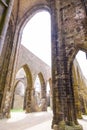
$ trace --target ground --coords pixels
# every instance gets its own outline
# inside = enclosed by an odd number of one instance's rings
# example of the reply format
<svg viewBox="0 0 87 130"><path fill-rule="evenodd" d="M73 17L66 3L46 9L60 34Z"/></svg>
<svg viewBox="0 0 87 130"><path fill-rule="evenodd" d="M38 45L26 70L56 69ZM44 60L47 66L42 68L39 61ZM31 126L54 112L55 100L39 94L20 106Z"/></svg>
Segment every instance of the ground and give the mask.
<svg viewBox="0 0 87 130"><path fill-rule="evenodd" d="M52 114L52 112L50 111L46 112L44 112L25 114L25 112L12 112L11 114L11 118L9 119L4 119L0 120L0 129L3 130L51 130ZM82 120L78 120L80 124L84 125L83 126L83 130L87 130L87 116L83 116L83 119Z"/></svg>

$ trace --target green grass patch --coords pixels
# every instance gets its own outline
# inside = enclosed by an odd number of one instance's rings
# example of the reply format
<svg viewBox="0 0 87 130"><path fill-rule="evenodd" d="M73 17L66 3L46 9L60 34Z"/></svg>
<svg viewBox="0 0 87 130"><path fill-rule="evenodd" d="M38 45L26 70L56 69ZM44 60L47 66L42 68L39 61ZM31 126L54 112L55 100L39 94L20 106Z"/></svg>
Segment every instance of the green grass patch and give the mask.
<svg viewBox="0 0 87 130"><path fill-rule="evenodd" d="M23 112L25 110L21 109L11 109L11 112Z"/></svg>

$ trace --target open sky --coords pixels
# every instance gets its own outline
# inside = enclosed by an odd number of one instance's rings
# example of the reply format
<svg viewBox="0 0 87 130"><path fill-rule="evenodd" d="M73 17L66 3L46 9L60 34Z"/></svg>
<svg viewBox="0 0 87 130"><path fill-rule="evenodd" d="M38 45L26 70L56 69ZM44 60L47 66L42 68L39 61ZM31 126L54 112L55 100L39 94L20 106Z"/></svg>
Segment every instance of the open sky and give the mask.
<svg viewBox="0 0 87 130"><path fill-rule="evenodd" d="M85 52L81 51L79 51L76 56L76 58L79 63L79 64L84 76L87 78L87 61Z"/></svg>
<svg viewBox="0 0 87 130"><path fill-rule="evenodd" d="M49 65L51 66L51 27L50 14L48 12L44 11L37 13L34 17L33 16L29 22L28 22L23 31L22 39L21 43L32 52L41 59ZM77 55L76 57L79 63L83 73L86 78L87 78L87 62L86 58L85 53L80 51Z"/></svg>
<svg viewBox="0 0 87 130"><path fill-rule="evenodd" d="M30 21L27 24L24 29L22 37L22 41L21 41L23 45L27 48L37 56L44 61L49 65L51 65L51 46L50 48L51 44L51 31L50 14L48 12L44 11L38 13L33 17L32 17Z"/></svg>

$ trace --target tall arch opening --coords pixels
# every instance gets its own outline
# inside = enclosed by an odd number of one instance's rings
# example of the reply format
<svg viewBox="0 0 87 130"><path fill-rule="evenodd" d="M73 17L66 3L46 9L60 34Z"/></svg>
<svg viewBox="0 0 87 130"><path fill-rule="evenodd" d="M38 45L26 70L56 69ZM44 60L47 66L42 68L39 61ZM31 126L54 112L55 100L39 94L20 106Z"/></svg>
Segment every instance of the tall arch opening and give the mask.
<svg viewBox="0 0 87 130"><path fill-rule="evenodd" d="M25 88L24 84L20 81L19 81L16 86L14 94L14 99L13 110L16 111L16 110L21 111L24 109L24 98L25 92Z"/></svg>
<svg viewBox="0 0 87 130"><path fill-rule="evenodd" d="M42 10L43 11L39 11L34 15L33 16L27 23L23 30L22 38L21 40L21 44L31 51L33 53L42 60L46 63L51 66L51 22L50 13L48 11Z"/></svg>
<svg viewBox="0 0 87 130"><path fill-rule="evenodd" d="M47 104L46 91L46 86L42 73L39 73L36 77L34 84L34 88L33 97L33 110L37 112L46 111L47 111Z"/></svg>
<svg viewBox="0 0 87 130"><path fill-rule="evenodd" d="M18 113L21 109L22 111L25 110L25 112L31 111L31 105L30 107L31 102L31 98L32 94L31 95L32 85L32 77L29 69L27 65L25 65L20 69L19 70L16 75L15 79L14 94L13 93L12 107L13 111L18 111Z"/></svg>
<svg viewBox="0 0 87 130"><path fill-rule="evenodd" d="M34 87L33 98L33 110L37 112L41 111L41 85L40 80L38 75L37 75L34 83Z"/></svg>
<svg viewBox="0 0 87 130"><path fill-rule="evenodd" d="M15 81L15 85L14 83L15 87L14 85L14 91L12 103L12 111L18 111L16 112L23 111L24 110L25 100L24 102L25 96L25 91L27 86L25 85L27 85L26 74L23 68L20 68L16 74Z"/></svg>

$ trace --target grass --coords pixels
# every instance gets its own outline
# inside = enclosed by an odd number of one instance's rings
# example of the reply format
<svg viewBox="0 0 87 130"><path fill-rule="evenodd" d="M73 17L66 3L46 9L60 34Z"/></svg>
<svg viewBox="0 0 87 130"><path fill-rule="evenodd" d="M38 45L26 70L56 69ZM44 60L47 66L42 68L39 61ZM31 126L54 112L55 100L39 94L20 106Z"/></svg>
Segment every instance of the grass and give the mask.
<svg viewBox="0 0 87 130"><path fill-rule="evenodd" d="M21 109L11 109L11 112L23 112L25 110Z"/></svg>

